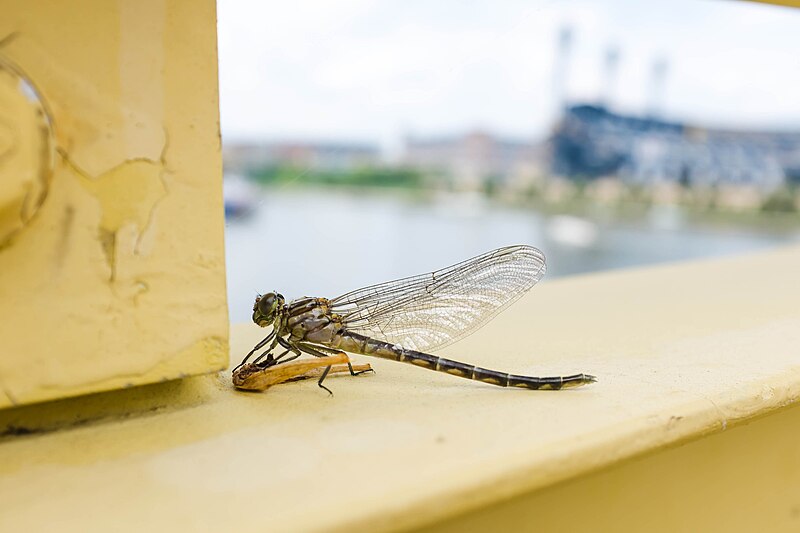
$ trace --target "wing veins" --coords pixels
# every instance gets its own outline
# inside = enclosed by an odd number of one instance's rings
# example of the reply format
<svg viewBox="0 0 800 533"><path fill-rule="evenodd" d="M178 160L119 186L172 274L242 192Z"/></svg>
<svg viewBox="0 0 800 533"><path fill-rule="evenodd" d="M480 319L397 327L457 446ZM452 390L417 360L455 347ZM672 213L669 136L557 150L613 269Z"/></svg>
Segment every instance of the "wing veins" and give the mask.
<svg viewBox="0 0 800 533"><path fill-rule="evenodd" d="M499 249L433 272L373 285L352 291L331 300L332 309L341 315L348 330L399 344L411 349L428 349L447 345L470 334L484 325L538 282L546 270L544 254L531 246L512 246Z"/></svg>

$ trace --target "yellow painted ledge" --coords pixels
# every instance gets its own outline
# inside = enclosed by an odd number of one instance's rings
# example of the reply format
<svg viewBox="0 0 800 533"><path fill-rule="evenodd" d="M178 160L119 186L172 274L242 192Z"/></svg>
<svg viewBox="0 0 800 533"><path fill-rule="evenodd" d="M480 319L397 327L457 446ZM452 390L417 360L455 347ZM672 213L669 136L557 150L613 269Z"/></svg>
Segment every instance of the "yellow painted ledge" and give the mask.
<svg viewBox="0 0 800 533"><path fill-rule="evenodd" d="M591 372L601 380L591 387L554 393L499 389L388 361L371 360L377 375L331 378L332 399L312 382L286 384L262 394L234 393L223 374L4 412L0 424L13 432L0 443L0 531L42 531L57 523L61 531L221 531L385 531L430 527L436 530L479 530L533 523L596 530L635 528L642 512L656 518L648 531L681 530L674 521L656 519L689 511L678 503L691 501L713 523L728 531L750 527L744 513L769 530L795 531L800 510L789 505L800 492L800 411L794 405L800 394L800 247L762 254L565 279L544 283L477 334L443 352L453 357L514 372L541 374ZM246 324L233 329L233 354L243 354L264 331ZM725 484L698 483L715 472L761 474L761 483L728 475L729 489L718 497L698 490L726 490ZM71 419L90 420L81 426L21 435L63 425ZM754 489L780 491L743 502ZM626 508L620 496L635 495L638 508ZM621 512L615 522L608 511Z"/></svg>

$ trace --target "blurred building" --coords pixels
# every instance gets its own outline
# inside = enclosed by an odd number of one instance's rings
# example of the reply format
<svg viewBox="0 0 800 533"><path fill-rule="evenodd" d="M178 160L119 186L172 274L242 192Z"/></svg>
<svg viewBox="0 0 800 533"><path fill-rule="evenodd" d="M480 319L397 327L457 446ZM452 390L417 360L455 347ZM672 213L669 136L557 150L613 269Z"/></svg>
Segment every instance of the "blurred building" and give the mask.
<svg viewBox="0 0 800 533"><path fill-rule="evenodd" d="M787 181L800 182L800 132L766 132L717 130L657 119L626 116L610 112L604 106L576 105L567 108L551 139L551 167L553 174L573 178L592 179L607 176L617 176L628 182L650 185L660 182L675 182L690 186L701 185L748 185L763 190L775 189Z"/></svg>
<svg viewBox="0 0 800 533"><path fill-rule="evenodd" d="M223 155L226 171L245 173L252 170L268 167L287 166L312 170L345 171L378 165L380 158L380 152L377 146L368 144L347 143L299 142L276 142L272 143L226 143L223 147Z"/></svg>
<svg viewBox="0 0 800 533"><path fill-rule="evenodd" d="M541 173L544 153L543 147L524 140L503 138L481 131L474 131L466 134L446 137L407 137L402 158L402 165L432 173L450 181L454 187L462 189L472 189L480 187L488 182L505 186L521 179Z"/></svg>

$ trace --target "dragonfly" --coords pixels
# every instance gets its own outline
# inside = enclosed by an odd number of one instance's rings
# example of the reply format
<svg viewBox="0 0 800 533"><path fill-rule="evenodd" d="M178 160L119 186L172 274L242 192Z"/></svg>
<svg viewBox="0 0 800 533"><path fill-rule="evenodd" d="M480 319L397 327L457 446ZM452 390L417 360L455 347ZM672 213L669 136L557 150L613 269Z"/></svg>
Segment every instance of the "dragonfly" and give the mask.
<svg viewBox="0 0 800 533"><path fill-rule="evenodd" d="M527 244L500 248L436 271L361 288L331 299L319 297L303 297L288 302L276 291L257 296L253 308L252 320L259 326L272 328L271 332L250 351L234 371L234 382L291 361L305 354L322 359L331 358L346 362L351 376L372 370L356 371L346 357L346 352L371 356L412 364L419 367L497 386L536 390L556 390L572 388L595 382L595 376L583 373L565 376L541 377L505 373L433 355L429 353L460 340L475 332L517 300L541 280L547 270L545 256L540 250ZM328 364L318 379L318 386L332 394L323 383L332 366ZM252 362L248 362L252 356L263 349ZM284 351L275 356L278 345Z"/></svg>

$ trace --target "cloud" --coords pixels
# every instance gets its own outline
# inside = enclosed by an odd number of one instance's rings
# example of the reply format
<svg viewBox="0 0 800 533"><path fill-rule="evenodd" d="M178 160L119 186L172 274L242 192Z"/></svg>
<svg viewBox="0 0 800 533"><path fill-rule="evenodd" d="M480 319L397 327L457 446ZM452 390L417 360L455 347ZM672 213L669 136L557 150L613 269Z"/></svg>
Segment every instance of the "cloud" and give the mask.
<svg viewBox="0 0 800 533"><path fill-rule="evenodd" d="M223 0L219 2L220 79L223 131L228 137L269 137L384 138L411 130L436 134L480 125L516 135L544 135L554 116L553 70L557 33L564 24L572 25L575 37L566 93L573 98L596 100L603 90L602 59L607 47L615 44L621 51L614 102L621 108L637 113L647 106L650 69L655 57L667 57L670 65L665 94L666 109L675 117L733 125L760 126L794 122L800 130L800 105L794 96L800 77L795 51L800 49L800 12L755 4L680 0L663 5L622 0L602 2L454 2L380 2L376 0L301 0L288 3Z"/></svg>

